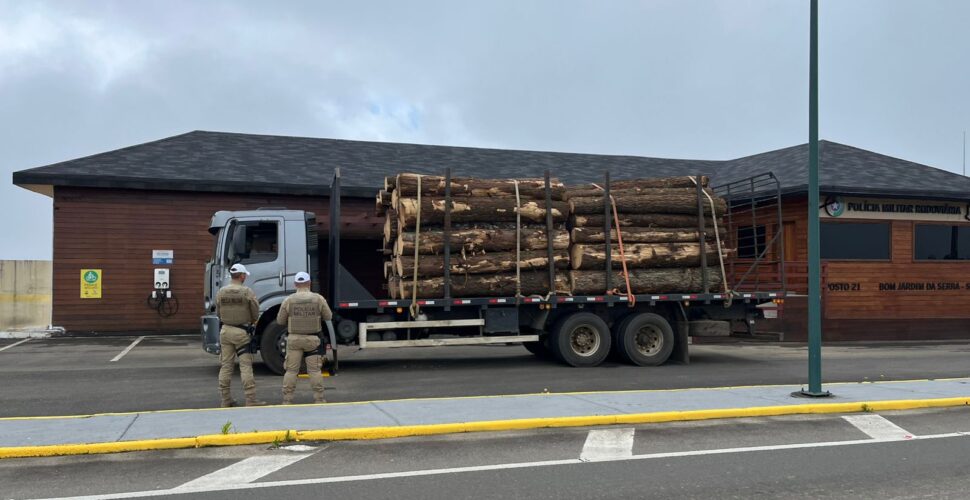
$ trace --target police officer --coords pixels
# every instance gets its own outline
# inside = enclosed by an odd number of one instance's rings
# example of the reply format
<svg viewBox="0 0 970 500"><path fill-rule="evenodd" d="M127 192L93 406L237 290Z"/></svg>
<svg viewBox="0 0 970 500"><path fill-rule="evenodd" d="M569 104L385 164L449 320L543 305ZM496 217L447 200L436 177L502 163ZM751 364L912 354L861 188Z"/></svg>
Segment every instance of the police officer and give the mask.
<svg viewBox="0 0 970 500"><path fill-rule="evenodd" d="M237 356L239 360L241 378L246 398L246 406L261 406L267 404L256 399L256 392L252 366L253 355L250 349L251 339L248 329L255 324L258 318L259 307L254 292L243 284L249 273L243 264L235 264L230 269L231 283L218 291L215 301L218 315L222 324L220 335L221 352L220 357L221 366L218 381L221 394L221 407L235 406L235 402L231 397L230 384Z"/></svg>
<svg viewBox="0 0 970 500"><path fill-rule="evenodd" d="M276 320L279 324L287 324L288 335L285 362L285 373L283 381L283 404L292 404L293 395L302 360L306 354L307 371L314 394L314 403L325 403L323 381L321 370L321 357L319 353L321 342L322 321L331 322L332 313L324 297L311 291L310 275L305 272L298 272L295 277L296 293L286 298L281 307Z"/></svg>

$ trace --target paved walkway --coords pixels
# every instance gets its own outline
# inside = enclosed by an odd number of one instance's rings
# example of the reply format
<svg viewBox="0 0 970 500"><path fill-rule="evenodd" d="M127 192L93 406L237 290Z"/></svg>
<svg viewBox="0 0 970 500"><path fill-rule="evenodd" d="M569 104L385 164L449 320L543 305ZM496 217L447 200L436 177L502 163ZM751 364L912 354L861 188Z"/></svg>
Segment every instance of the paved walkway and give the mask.
<svg viewBox="0 0 970 500"><path fill-rule="evenodd" d="M970 378L939 380L835 384L825 386L834 396L827 398L792 398L798 386L762 386L703 389L546 394L462 398L418 399L334 404L167 411L56 417L0 418L0 458L123 451L216 445L269 443L287 440L369 439L455 432L655 422L806 413L834 413L970 405Z"/></svg>

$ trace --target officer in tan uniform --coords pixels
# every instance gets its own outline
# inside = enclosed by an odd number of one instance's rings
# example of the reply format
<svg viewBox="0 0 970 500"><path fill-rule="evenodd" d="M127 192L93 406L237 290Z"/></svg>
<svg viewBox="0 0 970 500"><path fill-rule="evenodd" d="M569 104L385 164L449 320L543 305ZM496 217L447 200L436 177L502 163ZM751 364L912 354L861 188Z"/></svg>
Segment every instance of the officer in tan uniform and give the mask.
<svg viewBox="0 0 970 500"><path fill-rule="evenodd" d="M276 320L279 324L287 324L288 334L285 362L285 373L283 381L283 404L292 404L293 395L302 360L306 355L306 366L314 396L314 403L325 403L323 392L324 390L321 366L322 359L318 351L321 344L322 321L330 322L332 318L332 313L324 297L311 291L310 275L304 272L298 272L295 277L296 293L286 298L281 307Z"/></svg>
<svg viewBox="0 0 970 500"><path fill-rule="evenodd" d="M239 360L241 378L246 398L246 406L259 406L267 404L256 399L256 392L252 366L253 356L250 350L251 338L246 328L256 324L258 318L259 308L254 292L243 284L249 273L243 264L235 264L230 269L231 283L218 291L215 301L218 315L222 324L220 335L221 350L220 355L221 366L218 378L222 407L230 407L236 405L231 396L230 385L237 356Z"/></svg>

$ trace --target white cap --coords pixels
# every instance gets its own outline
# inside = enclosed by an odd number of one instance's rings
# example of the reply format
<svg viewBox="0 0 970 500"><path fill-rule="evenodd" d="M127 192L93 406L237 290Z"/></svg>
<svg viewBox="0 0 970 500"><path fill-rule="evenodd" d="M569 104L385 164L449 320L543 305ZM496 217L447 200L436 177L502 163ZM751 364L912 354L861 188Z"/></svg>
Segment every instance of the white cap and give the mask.
<svg viewBox="0 0 970 500"><path fill-rule="evenodd" d="M312 280L311 279L309 274L305 272L298 272L295 276L294 280L296 284L297 283L308 283Z"/></svg>
<svg viewBox="0 0 970 500"><path fill-rule="evenodd" d="M236 263L232 266L229 271L230 274L244 274L249 276L250 274L244 265Z"/></svg>

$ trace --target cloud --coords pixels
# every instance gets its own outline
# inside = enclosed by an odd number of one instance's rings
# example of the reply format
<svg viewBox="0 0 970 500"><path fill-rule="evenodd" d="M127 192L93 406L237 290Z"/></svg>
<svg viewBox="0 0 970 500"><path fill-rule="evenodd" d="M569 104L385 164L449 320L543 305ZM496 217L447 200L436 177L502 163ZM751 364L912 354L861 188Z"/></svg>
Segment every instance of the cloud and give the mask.
<svg viewBox="0 0 970 500"><path fill-rule="evenodd" d="M0 235L0 257L50 257L50 200L8 184L12 172L198 129L456 145L714 159L731 158L804 142L807 135L807 8L803 3L772 0L623 1L457 2L438 0L345 2L291 1L282 3L207 0L48 2L0 1L0 176ZM822 10L822 137L934 165L959 169L960 130L970 127L970 102L961 94L970 84L970 68L957 64L970 36L958 23L970 16L970 3L949 1L901 3L888 10L877 0L824 3Z"/></svg>

